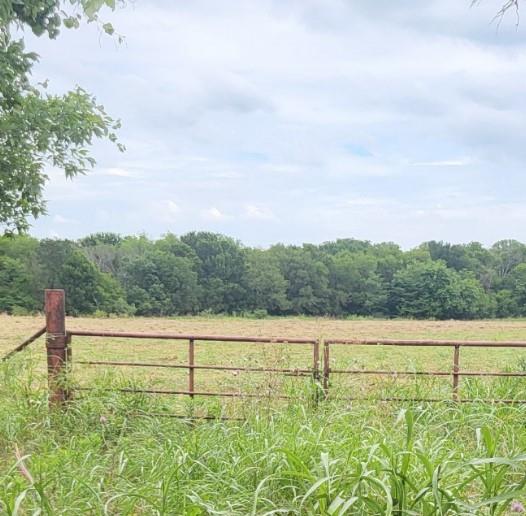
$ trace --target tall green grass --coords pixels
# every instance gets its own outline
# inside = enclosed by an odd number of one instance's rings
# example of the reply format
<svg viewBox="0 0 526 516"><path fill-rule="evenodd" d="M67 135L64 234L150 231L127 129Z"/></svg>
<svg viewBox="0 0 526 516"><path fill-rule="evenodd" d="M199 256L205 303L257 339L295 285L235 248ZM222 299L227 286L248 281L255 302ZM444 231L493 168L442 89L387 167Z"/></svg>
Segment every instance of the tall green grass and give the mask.
<svg viewBox="0 0 526 516"><path fill-rule="evenodd" d="M29 356L20 358L0 369L0 514L161 514L235 514L310 514L332 515L355 514L431 515L454 514L508 514L526 502L526 408L520 405L507 406L479 403L460 405L449 402L437 404L398 404L333 401L312 404L312 391L294 394L297 401L282 403L249 401L236 404L237 413L247 418L243 421L201 421L149 416L145 413L162 413L173 409L167 399L141 395L125 395L103 390L119 378L99 377L99 389L72 401L66 410L48 410L44 379L33 370ZM219 400L184 401L177 409L182 413L225 414ZM508 396L521 386L507 379L496 386ZM474 394L489 388L475 381Z"/></svg>

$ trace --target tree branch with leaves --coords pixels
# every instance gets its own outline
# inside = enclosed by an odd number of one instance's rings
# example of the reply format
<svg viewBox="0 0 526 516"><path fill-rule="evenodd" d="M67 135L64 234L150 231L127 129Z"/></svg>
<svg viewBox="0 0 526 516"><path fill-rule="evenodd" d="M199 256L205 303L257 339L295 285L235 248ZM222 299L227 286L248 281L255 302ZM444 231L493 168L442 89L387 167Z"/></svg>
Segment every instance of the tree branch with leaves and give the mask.
<svg viewBox="0 0 526 516"><path fill-rule="evenodd" d="M27 52L22 38L13 38L13 28L30 28L35 35L57 39L61 27L76 28L81 22L96 23L108 34L115 33L110 23L103 24L96 13L105 5L115 9L115 0L72 0L65 2L58 0L0 0L0 228L4 233L23 232L28 229L31 217L35 218L45 213L46 207L43 192L47 179L46 168L51 167L62 169L68 179L83 173L95 165L95 160L88 151L94 139L106 139L116 144L123 151L123 146L117 142L116 130L120 127L120 122L110 117L92 95L79 87L62 95L55 95L47 92L45 83L33 84L30 79L31 71L39 56L32 52Z"/></svg>

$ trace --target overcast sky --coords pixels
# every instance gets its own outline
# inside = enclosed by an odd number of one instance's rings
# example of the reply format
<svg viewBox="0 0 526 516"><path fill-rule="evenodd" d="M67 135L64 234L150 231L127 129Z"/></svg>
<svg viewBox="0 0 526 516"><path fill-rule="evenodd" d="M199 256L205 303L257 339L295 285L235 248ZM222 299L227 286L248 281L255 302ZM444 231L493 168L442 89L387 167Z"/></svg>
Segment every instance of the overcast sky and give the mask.
<svg viewBox="0 0 526 516"><path fill-rule="evenodd" d="M179 234L192 230L211 230L231 235L249 245L318 242L344 237L396 242L407 248L432 238L464 243L475 239L487 244L506 237L526 241L526 24L515 28L515 15L509 15L499 27L491 21L500 1L484 0L478 8L469 8L470 0L140 0L112 14L102 13L127 40L121 46L91 26L63 32L56 42L28 36L27 46L42 56L34 78L49 78L52 91L63 92L77 83L96 95L109 113L122 120L121 139L128 149L123 155L109 144L97 144L92 151L99 162L92 173L68 182L59 171L50 171L51 180L46 189L49 213L34 224L33 235L75 238L99 230L157 237L169 231Z"/></svg>

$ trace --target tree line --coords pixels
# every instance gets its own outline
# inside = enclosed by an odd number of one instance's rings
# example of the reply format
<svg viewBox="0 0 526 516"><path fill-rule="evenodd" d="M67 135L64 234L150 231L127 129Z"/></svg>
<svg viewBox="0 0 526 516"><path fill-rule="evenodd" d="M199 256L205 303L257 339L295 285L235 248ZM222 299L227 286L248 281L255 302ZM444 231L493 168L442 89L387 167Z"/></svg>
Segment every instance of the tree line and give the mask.
<svg viewBox="0 0 526 516"><path fill-rule="evenodd" d="M479 243L459 244L431 241L405 252L395 243L376 243L353 239L342 239L317 245L307 244L300 246L278 244L266 249L250 248L224 235L207 232L192 232L179 237L170 233L156 240L141 236L123 236L111 233L97 233L78 240L38 239L28 236L5 236L0 238L0 312L23 314L42 310L43 288L64 288L67 292L67 312L72 315L95 314L114 314L148 316L163 316L204 313L249 314L262 317L266 315L359 316L461 319L526 316L526 245L514 240L502 240L487 248Z"/></svg>

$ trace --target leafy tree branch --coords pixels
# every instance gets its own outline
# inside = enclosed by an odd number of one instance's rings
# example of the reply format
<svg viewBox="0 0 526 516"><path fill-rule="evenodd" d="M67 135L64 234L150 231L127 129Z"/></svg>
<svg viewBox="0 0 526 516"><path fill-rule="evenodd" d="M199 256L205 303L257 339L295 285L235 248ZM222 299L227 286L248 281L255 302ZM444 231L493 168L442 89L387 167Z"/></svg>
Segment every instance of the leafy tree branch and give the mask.
<svg viewBox="0 0 526 516"><path fill-rule="evenodd" d="M35 84L31 81L31 72L39 56L26 50L23 38L13 38L13 29L30 28L35 35L57 39L61 27L72 28L78 27L82 21L100 23L103 30L110 34L114 32L112 25L100 22L97 13L105 5L114 10L115 0L73 0L66 2L55 0L0 0L0 229L7 233L27 231L29 224L29 217L35 218L45 213L46 205L42 194L48 177L45 170L49 166L62 169L68 179L83 173L95 165L95 159L90 155L89 149L95 138L106 139L116 144L121 151L124 147L118 143L116 132L121 123L109 116L92 95L79 87L62 95L49 94L46 90L47 83Z"/></svg>

